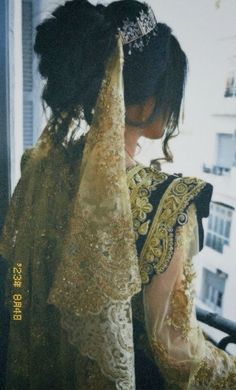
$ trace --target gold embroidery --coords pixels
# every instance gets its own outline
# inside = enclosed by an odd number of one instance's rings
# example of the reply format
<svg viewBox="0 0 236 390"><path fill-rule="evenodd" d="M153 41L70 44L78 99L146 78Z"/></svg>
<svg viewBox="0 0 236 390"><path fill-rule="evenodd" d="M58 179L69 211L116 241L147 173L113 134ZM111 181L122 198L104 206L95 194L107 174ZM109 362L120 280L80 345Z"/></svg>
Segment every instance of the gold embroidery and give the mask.
<svg viewBox="0 0 236 390"><path fill-rule="evenodd" d="M164 333L153 334L149 336L151 346L155 360L166 381L166 388L169 389L203 390L201 389L218 390L231 390L236 389L236 357L231 356L226 352L221 350L205 339L202 331L196 319L194 307L194 303L195 291L193 287L193 281L196 277L193 265L192 258L196 236L195 235L195 230L197 226L195 205L191 204L188 209L188 224L175 230L178 236L175 247L179 249L184 261L180 260L179 264L181 272L181 279L178 279L171 293L169 311L165 319L161 319L167 327L163 327Z"/></svg>
<svg viewBox="0 0 236 390"><path fill-rule="evenodd" d="M123 123L119 121L113 110L119 110L119 120L124 117L124 108L122 96L121 63L118 56L123 47L119 45L108 63L104 78L96 105L93 123L88 133L80 169L79 188L73 199L71 216L67 228L58 266L49 295L47 303L60 307L60 310L69 310L78 315L84 315L84 313L99 313L104 306L111 300L116 302L127 299L140 290L140 277L134 237L132 215L129 202L129 192L127 186L127 177L124 173L124 164L125 154L122 148L123 142ZM95 177L95 171L99 178Z"/></svg>
<svg viewBox="0 0 236 390"><path fill-rule="evenodd" d="M186 291L182 289L179 289L172 292L171 303L171 311L170 315L167 316L166 320L166 324L175 328L176 329L181 329L182 333L182 334L186 339L189 334L190 328L189 314L190 310L190 303L187 296Z"/></svg>
<svg viewBox="0 0 236 390"><path fill-rule="evenodd" d="M137 167L134 171L130 171L127 177L128 181L128 185L130 190L131 210L132 210L134 231L136 241L139 237L139 235L146 235L148 231L151 220L147 218L149 213L152 213L153 207L149 199L153 190L155 190L159 184L163 183L168 177L168 174L158 171L152 167L144 167L140 164L139 169Z"/></svg>
<svg viewBox="0 0 236 390"><path fill-rule="evenodd" d="M173 254L174 246L174 227L178 221L181 225L187 221L184 211L192 199L197 196L207 183L195 177L181 177L175 179L169 186L161 200L151 226L140 256L140 268L142 280L143 283L148 283L150 272L161 273L165 271L168 266Z"/></svg>
<svg viewBox="0 0 236 390"><path fill-rule="evenodd" d="M221 350L213 345L212 343L206 340L205 345L206 347L205 356L200 365L199 369L195 375L192 381L193 387L189 388L197 389L201 389L205 388L217 390L230 389L235 390L236 388L236 357L228 355L225 351Z"/></svg>
<svg viewBox="0 0 236 390"><path fill-rule="evenodd" d="M188 388L187 385L189 381L190 375L190 368L189 364L185 362L181 362L171 357L166 349L160 340L151 339L150 344L156 362L162 374L165 379L167 386L166 388L169 390L183 390Z"/></svg>
<svg viewBox="0 0 236 390"><path fill-rule="evenodd" d="M180 329L182 333L183 338L188 340L190 336L191 326L191 315L193 307L195 294L195 290L193 287L193 281L196 277L196 273L194 270L192 261L191 257L187 257L184 263L183 268L183 273L181 282L179 287L173 290L171 295L170 310L170 314L166 318L166 325L172 326L176 329ZM176 232L178 238L175 243L175 248L182 248L188 251L189 246L194 238L193 232L194 232L195 221L195 217L196 209L194 204L190 204L188 211L188 223L185 229L181 226L177 227Z"/></svg>
<svg viewBox="0 0 236 390"><path fill-rule="evenodd" d="M61 317L61 326L68 332L68 339L83 355L95 360L104 375L116 383L117 389L133 389L135 381L132 329L132 318L131 297L141 290L141 282L134 236L133 223L127 179L125 172L124 129L125 110L122 79L123 51L122 41L118 38L118 45L109 59L96 104L92 123L88 133L81 163L78 188L72 203L72 212L66 232L58 266L48 298L47 303L55 305L60 309Z"/></svg>

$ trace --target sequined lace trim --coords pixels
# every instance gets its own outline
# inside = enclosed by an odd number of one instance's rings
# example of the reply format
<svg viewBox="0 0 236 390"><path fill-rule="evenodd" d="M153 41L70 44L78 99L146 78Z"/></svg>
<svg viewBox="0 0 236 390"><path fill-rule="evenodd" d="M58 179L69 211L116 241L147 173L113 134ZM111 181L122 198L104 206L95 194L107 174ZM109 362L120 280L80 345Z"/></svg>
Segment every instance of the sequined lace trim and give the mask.
<svg viewBox="0 0 236 390"><path fill-rule="evenodd" d="M206 184L206 182L194 177L179 177L174 180L167 189L160 202L141 253L140 258L140 269L143 283L148 283L150 280L150 276L154 273L161 273L165 271L169 264L173 255L175 238L175 226L186 224L187 218L186 209L192 200L199 194Z"/></svg>
<svg viewBox="0 0 236 390"><path fill-rule="evenodd" d="M128 184L130 193L130 197L131 207L133 219L133 224L135 235L136 241L140 235L147 235L151 221L148 217L153 210L153 206L150 200L151 195L154 190L156 190L157 186L164 182L168 178L168 174L158 171L151 167L145 167L141 165L133 168L128 174Z"/></svg>

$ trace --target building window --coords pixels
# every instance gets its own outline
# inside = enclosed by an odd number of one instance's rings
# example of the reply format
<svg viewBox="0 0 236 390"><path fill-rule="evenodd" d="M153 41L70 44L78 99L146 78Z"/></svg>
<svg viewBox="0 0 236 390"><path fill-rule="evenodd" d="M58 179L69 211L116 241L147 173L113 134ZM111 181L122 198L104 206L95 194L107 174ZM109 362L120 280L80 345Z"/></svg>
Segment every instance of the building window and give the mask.
<svg viewBox="0 0 236 390"><path fill-rule="evenodd" d="M205 268L203 270L203 279L201 293L201 300L215 312L222 315L223 302L225 287L225 283L228 275L220 270L217 270L217 272L213 272Z"/></svg>
<svg viewBox="0 0 236 390"><path fill-rule="evenodd" d="M217 159L216 163L217 167L224 169L230 169L235 165L236 149L236 138L235 134L222 133L218 133L220 134L217 134Z"/></svg>
<svg viewBox="0 0 236 390"><path fill-rule="evenodd" d="M234 209L230 206L220 203L215 202L211 202L210 209L210 215L208 221L208 227L206 239L206 245L219 252L223 254L223 249L224 245L229 245L230 239L230 234L232 218Z"/></svg>
<svg viewBox="0 0 236 390"><path fill-rule="evenodd" d="M227 97L235 97L236 95L236 70L231 70L228 75L227 79L226 80L226 84L224 96Z"/></svg>
<svg viewBox="0 0 236 390"><path fill-rule="evenodd" d="M204 163L202 167L204 172L207 173L223 176L224 175L229 175L233 167L236 166L236 132L234 133L217 133L216 152L216 159L214 165L208 165Z"/></svg>

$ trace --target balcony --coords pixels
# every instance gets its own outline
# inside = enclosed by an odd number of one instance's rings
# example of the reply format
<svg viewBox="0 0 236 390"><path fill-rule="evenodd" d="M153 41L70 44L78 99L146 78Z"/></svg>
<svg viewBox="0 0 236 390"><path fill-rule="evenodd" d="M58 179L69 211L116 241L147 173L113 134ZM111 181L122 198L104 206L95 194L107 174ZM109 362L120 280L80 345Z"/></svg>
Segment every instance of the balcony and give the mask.
<svg viewBox="0 0 236 390"><path fill-rule="evenodd" d="M234 322L219 315L218 314L209 312L201 308L197 307L196 312L198 321L210 326L223 332L227 334L217 343L207 335L207 338L215 345L219 348L223 350L225 350L228 344L233 343L231 344L236 344L236 322Z"/></svg>
<svg viewBox="0 0 236 390"><path fill-rule="evenodd" d="M215 165L208 165L204 163L202 166L202 169L204 173L211 174L218 176L229 176L231 169L229 168L219 166Z"/></svg>
<svg viewBox="0 0 236 390"><path fill-rule="evenodd" d="M234 84L235 85L227 86L224 94L224 97L229 98L236 97L236 85Z"/></svg>

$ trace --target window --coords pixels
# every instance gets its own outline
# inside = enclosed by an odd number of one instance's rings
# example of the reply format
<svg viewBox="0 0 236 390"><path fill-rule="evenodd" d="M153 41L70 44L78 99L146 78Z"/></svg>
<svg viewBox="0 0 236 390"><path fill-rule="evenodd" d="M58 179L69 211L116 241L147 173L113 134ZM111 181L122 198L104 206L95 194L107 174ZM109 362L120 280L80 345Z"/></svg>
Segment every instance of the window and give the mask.
<svg viewBox="0 0 236 390"><path fill-rule="evenodd" d="M10 199L11 185L11 178L10 149L11 145L10 140L10 114L9 109L10 105L9 96L10 85L9 78L10 80L9 69L9 57L10 33L9 26L10 16L8 20L10 4L6 1L0 1L0 107L1 111L0 118L0 154L1 158L0 169L0 186L1 190L0 203L0 229L2 228L6 215Z"/></svg>
<svg viewBox="0 0 236 390"><path fill-rule="evenodd" d="M217 272L213 272L205 268L203 270L203 277L201 293L201 300L217 313L220 314L222 313L223 304L223 300L225 288L225 283L228 275L220 270L217 270Z"/></svg>
<svg viewBox="0 0 236 390"><path fill-rule="evenodd" d="M236 129L234 133L217 133L216 152L216 159L214 165L209 165L203 164L203 172L218 175L229 175L233 167L236 166Z"/></svg>
<svg viewBox="0 0 236 390"><path fill-rule="evenodd" d="M23 0L22 5L22 27L23 49L23 95L24 99L23 106L23 114L24 138L23 143L24 149L29 148L33 145L33 17L32 0Z"/></svg>
<svg viewBox="0 0 236 390"><path fill-rule="evenodd" d="M226 84L224 96L227 97L236 97L236 70L231 70L228 75L228 76L226 80Z"/></svg>
<svg viewBox="0 0 236 390"><path fill-rule="evenodd" d="M210 209L210 215L208 221L208 228L207 233L206 240L205 244L218 252L223 253L223 249L224 245L229 245L231 225L233 212L234 209L230 206L220 203L215 202L211 202Z"/></svg>
<svg viewBox="0 0 236 390"><path fill-rule="evenodd" d="M236 138L235 134L220 133L218 134L217 135L217 157L216 166L219 168L226 170L230 170L235 163L236 145Z"/></svg>

